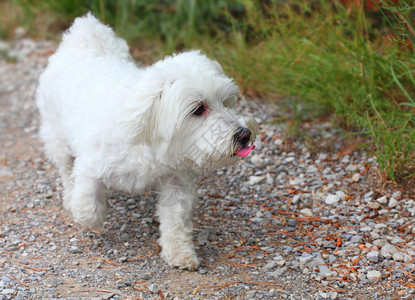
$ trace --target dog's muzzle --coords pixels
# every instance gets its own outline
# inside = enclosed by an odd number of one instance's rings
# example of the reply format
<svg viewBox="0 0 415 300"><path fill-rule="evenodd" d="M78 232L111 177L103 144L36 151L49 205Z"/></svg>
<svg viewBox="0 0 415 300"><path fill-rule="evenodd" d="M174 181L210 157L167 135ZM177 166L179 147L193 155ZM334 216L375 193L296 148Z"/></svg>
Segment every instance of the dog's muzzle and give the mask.
<svg viewBox="0 0 415 300"><path fill-rule="evenodd" d="M250 140L251 135L251 131L249 129L245 128L241 128L235 133L234 138L236 144L240 145L241 148L243 148L247 146Z"/></svg>
<svg viewBox="0 0 415 300"><path fill-rule="evenodd" d="M251 136L251 132L249 129L245 128L240 128L235 134L233 138L234 138L234 142L236 146L236 150L233 155L239 155L237 156L243 157L247 156L255 147L254 145L250 146L249 145L250 140Z"/></svg>

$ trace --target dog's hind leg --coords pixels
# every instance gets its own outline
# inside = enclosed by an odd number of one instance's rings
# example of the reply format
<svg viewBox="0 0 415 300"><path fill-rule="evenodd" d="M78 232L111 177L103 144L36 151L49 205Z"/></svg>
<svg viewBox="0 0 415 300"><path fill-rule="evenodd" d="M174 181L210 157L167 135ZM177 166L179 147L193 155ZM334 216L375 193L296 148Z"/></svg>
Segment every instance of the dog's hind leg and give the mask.
<svg viewBox="0 0 415 300"><path fill-rule="evenodd" d="M69 209L69 203L72 196L73 185L71 176L72 176L73 165L74 163L74 158L70 155L68 155L61 158L60 158L58 162L55 162L59 170L62 179L64 190L64 198L63 196L64 202L64 207L65 209Z"/></svg>
<svg viewBox="0 0 415 300"><path fill-rule="evenodd" d="M71 198L72 193L73 185L71 177L73 168L74 160L69 147L63 139L59 135L56 131L56 129L47 122L43 122L40 130L40 134L45 144L45 151L47 155L53 162L57 166L60 175L62 179L64 190L64 206L67 210L69 207L69 202Z"/></svg>
<svg viewBox="0 0 415 300"><path fill-rule="evenodd" d="M199 262L194 248L192 232L193 234L192 212L197 200L193 180L188 176L181 174L176 174L161 179L161 191L158 206L158 214L160 221L160 226L161 236L159 242L162 248L161 256L165 259L170 266L193 270L199 266Z"/></svg>
<svg viewBox="0 0 415 300"><path fill-rule="evenodd" d="M98 180L90 175L88 171L88 164L82 162L82 159L76 157L72 176L73 184L74 184L70 201L69 202L69 208L76 222L86 226L97 227L101 225L105 217L106 209L105 188Z"/></svg>

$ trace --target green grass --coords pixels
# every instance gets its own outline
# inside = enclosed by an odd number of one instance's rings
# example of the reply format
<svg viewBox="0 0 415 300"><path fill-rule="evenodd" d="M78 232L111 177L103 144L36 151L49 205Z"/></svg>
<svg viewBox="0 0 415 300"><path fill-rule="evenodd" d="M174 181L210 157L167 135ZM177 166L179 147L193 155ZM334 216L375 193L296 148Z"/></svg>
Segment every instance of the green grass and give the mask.
<svg viewBox="0 0 415 300"><path fill-rule="evenodd" d="M242 74L241 84L246 90L253 89L267 93L279 93L305 103L319 111L331 114L347 129L365 134L373 140L368 149L375 155L386 178L398 181L411 178L415 172L415 119L414 100L415 84L414 79L415 61L412 52L407 47L408 38L403 41L398 41L401 36L395 35L395 42L386 37L386 32L410 35L397 21L389 25L388 19L381 19L385 24L376 31L362 9L348 11L339 5L334 9L324 1L319 1L320 5L312 9L304 4L293 9L284 7L266 11L270 24L266 23L261 25L266 31L265 38L257 45L241 43L237 35L233 43L238 48L232 51L225 51L220 55L231 68L234 75ZM259 8L253 8L251 14L252 24L258 19L268 19ZM400 30L392 26L401 26Z"/></svg>
<svg viewBox="0 0 415 300"><path fill-rule="evenodd" d="M363 7L345 7L334 1L325 0L307 1L292 0L285 4L280 1L217 0L213 1L180 0L172 1L131 0L127 1L94 0L90 1L76 0L45 1L23 0L0 1L0 36L11 38L16 25L25 26L33 36L52 37L66 28L76 16L92 11L104 21L114 26L119 35L127 39L133 47L133 52L138 59L159 58L167 54L185 49L200 48L223 65L227 73L234 77L245 93L270 99L277 99L276 95L291 99L294 110L304 104L314 117L328 115L339 125L350 131L367 136L371 140L367 148L376 158L386 178L398 181L412 179L415 171L415 31L413 23L415 8L410 1L398 0L393 2L386 0L380 3L377 11L365 12Z"/></svg>

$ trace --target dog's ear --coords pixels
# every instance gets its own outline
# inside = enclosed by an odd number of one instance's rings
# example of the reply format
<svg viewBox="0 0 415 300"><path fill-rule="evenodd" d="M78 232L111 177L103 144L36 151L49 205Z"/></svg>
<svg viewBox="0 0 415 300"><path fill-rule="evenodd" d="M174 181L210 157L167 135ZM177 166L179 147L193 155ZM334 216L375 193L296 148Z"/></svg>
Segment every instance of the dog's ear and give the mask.
<svg viewBox="0 0 415 300"><path fill-rule="evenodd" d="M138 144L142 143L149 144L150 142L152 131L151 127L152 121L152 112L155 106L161 99L164 83L161 81L154 78L142 79L139 84L135 85L127 96L127 98L122 108L121 117L121 127L127 143L134 144Z"/></svg>

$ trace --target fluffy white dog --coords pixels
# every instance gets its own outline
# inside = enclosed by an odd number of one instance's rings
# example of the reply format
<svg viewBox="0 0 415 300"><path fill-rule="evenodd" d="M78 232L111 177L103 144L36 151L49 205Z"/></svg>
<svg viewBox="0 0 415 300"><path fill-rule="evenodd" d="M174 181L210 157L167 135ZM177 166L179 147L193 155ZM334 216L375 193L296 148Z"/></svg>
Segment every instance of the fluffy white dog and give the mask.
<svg viewBox="0 0 415 300"><path fill-rule="evenodd" d="M76 20L66 33L56 53L50 57L48 67L40 78L37 94L37 101L42 120L40 132L47 154L58 167L64 186L64 207L71 211L76 222L88 226L99 226L103 221L106 209L105 191L111 188L135 194L156 181L160 183L158 214L160 221L162 256L170 266L193 269L199 265L192 239L192 211L197 201L194 183L194 175L197 170L221 167L235 163L239 156L247 156L252 149L258 126L253 120L237 115L232 108L239 88L225 75L220 65L196 51L174 55L145 68L138 68L133 62L126 42L115 35L112 29L102 24L90 14Z"/></svg>

